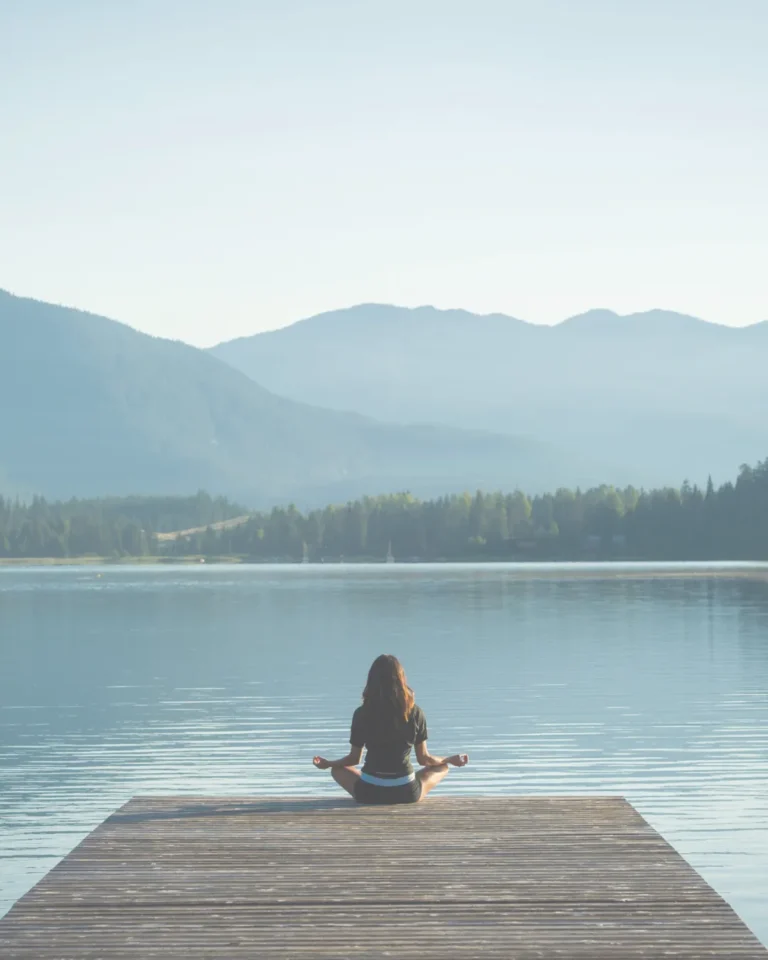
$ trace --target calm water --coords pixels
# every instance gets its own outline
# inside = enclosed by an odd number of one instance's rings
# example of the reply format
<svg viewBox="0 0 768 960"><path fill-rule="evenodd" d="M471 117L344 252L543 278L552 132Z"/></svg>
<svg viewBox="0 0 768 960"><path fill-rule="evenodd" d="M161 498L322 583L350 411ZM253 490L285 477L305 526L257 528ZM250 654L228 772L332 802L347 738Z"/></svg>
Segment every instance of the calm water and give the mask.
<svg viewBox="0 0 768 960"><path fill-rule="evenodd" d="M328 794L335 789L330 778L311 767L312 754L344 755L350 720L372 657L383 651L400 655L428 719L434 752L469 751L472 765L452 772L441 790L465 794L622 793L728 900L766 944L768 935L768 582L704 578L698 570L676 579L567 577L557 569L536 577L508 567L281 567L0 569L0 915L112 810L135 793Z"/></svg>

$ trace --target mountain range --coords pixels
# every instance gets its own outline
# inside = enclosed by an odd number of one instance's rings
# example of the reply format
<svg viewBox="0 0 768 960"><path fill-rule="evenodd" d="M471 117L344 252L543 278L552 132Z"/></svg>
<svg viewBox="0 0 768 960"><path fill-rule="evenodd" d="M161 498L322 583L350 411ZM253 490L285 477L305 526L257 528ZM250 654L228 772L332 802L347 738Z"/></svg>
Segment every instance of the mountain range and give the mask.
<svg viewBox="0 0 768 960"><path fill-rule="evenodd" d="M728 479L740 463L761 460L768 452L768 322L740 328L712 324L687 315L657 310L625 316L596 309L553 326L534 325L509 316L368 304L314 316L282 329L222 343L210 352L279 395L337 410L352 410L387 422L440 424L534 438L559 451L568 465L561 478L564 484L573 484L579 471L614 482L647 485L678 484L684 480Z"/></svg>
<svg viewBox="0 0 768 960"><path fill-rule="evenodd" d="M567 466L558 451L534 439L442 426L384 424L356 413L331 410L278 396L212 354L179 342L148 336L118 322L78 311L0 292L0 493L56 497L193 492L200 488L234 497L254 507L293 500L304 506L408 488L418 495L430 495L476 487L539 488L559 482Z"/></svg>
<svg viewBox="0 0 768 960"><path fill-rule="evenodd" d="M760 461L768 454L768 323L735 329L660 310L624 317L607 311L593 311L548 328L501 315L479 316L464 312L365 305L312 317L283 329L225 343L207 351L141 333L113 320L0 292L0 492L56 497L192 492L203 487L257 507L290 500L304 506L405 489L424 497L479 487L540 490L605 482L656 485L729 478L739 463Z"/></svg>

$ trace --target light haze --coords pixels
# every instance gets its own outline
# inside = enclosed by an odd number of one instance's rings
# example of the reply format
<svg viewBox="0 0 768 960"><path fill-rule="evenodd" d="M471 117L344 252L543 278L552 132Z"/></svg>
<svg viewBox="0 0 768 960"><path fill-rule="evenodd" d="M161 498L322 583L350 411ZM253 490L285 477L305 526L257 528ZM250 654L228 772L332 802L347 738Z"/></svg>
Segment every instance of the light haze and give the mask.
<svg viewBox="0 0 768 960"><path fill-rule="evenodd" d="M0 7L0 288L113 316L142 330L203 345L272 328L327 309L369 301L502 312L548 324L595 306L630 312L659 306L738 326L767 319L768 120L768 4L763 0L580 0L365 3L339 0L104 2L97 0L5 0Z"/></svg>

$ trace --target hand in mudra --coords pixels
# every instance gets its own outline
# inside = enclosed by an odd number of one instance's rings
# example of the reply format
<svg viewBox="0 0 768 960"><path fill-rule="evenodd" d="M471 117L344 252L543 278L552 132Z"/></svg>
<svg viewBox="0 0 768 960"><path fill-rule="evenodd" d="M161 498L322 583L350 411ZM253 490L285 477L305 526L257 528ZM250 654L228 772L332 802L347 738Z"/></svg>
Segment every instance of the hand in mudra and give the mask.
<svg viewBox="0 0 768 960"><path fill-rule="evenodd" d="M313 759L313 763L316 768L323 770L330 768L331 764L328 760L324 758L316 755Z"/></svg>
<svg viewBox="0 0 768 960"><path fill-rule="evenodd" d="M462 767L468 764L469 758L467 754L457 754L446 758L446 763L457 767Z"/></svg>

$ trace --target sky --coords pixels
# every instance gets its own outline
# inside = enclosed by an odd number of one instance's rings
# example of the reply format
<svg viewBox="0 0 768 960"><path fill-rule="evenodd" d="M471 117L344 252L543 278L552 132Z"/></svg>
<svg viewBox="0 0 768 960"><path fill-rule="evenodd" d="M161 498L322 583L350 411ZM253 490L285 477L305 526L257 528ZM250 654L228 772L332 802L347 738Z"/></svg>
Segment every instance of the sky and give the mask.
<svg viewBox="0 0 768 960"><path fill-rule="evenodd" d="M130 0L0 0L0 289L111 316L139 329L203 346L277 327L326 310L369 301L504 313L545 324L600 306L624 313L661 307L736 326L768 319L768 0L387 0Z"/></svg>

